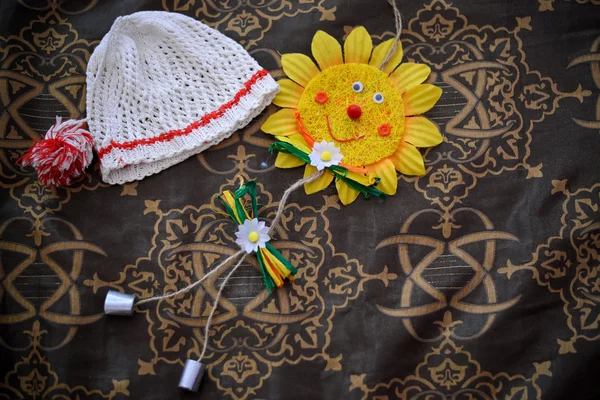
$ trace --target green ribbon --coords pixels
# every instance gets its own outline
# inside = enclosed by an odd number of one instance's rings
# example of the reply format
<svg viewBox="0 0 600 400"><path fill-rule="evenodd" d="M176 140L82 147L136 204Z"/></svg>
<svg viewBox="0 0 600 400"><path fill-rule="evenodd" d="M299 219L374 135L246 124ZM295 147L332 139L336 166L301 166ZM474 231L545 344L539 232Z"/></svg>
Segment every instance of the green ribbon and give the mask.
<svg viewBox="0 0 600 400"><path fill-rule="evenodd" d="M368 199L371 195L382 199L386 198L386 194L374 187L380 181L379 177L374 184L369 186L364 185L347 177L348 173L348 169L339 165L333 165L327 168L335 177L336 179L344 181L349 187L363 194L364 198ZM273 153L276 151L293 155L305 162L310 164L310 158L308 154L289 143L283 142L273 142L269 148L269 152Z"/></svg>
<svg viewBox="0 0 600 400"><path fill-rule="evenodd" d="M251 205L251 218L257 218L258 214L258 205L256 195L256 181L249 181L238 189L232 194L234 203L235 211L220 193L217 197L222 202L227 213L237 225L242 225L247 218L243 200L245 196L249 196ZM267 262L263 257L262 252L256 252L257 259L259 264L265 285L270 294L277 285L267 270ZM271 253L278 260L290 271L291 275L297 274L297 269L277 250L269 243L267 242L265 247L267 251Z"/></svg>

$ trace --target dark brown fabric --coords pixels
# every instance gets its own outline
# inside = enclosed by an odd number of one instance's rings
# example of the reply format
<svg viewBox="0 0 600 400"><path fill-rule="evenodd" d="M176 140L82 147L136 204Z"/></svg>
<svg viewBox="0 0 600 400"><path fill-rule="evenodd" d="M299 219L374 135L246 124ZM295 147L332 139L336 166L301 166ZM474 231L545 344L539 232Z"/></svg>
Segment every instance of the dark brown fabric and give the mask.
<svg viewBox="0 0 600 400"><path fill-rule="evenodd" d="M585 399L600 398L597 379L600 354L600 187L598 176L600 165L600 7L597 0L402 1L404 59L431 65L433 81L445 90L443 96L428 116L439 124L446 141L426 154L427 175L419 178L400 177L397 196L340 206L333 187L314 195L294 192L277 239L300 271L296 282L268 296L256 267L247 264L234 277L219 305L207 355L208 371L199 394L182 393L176 388L184 360L199 356L205 319L223 275L207 283L204 288L175 300L146 306L132 318L104 318L102 311L105 293L111 288L144 297L183 287L232 250L233 223L219 213L215 193L238 186L239 178L258 179L261 216L271 219L282 191L302 175L301 170L277 170L267 149L272 139L260 131L261 123L278 108L273 106L242 131L215 148L141 182L112 187L101 182L96 166L72 187L55 189L40 186L32 172L15 166L16 159L52 125L55 115L81 119L85 111L85 68L90 55L117 16L158 8L190 15L215 27L244 45L276 78L281 78L280 53L309 53L313 34L321 28L341 41L355 25L365 25L376 43L393 36L393 18L387 1L284 0L158 0L148 1L2 0L0 7L0 341L0 399L126 399L224 398L237 399ZM190 243L192 251L171 252Z"/></svg>

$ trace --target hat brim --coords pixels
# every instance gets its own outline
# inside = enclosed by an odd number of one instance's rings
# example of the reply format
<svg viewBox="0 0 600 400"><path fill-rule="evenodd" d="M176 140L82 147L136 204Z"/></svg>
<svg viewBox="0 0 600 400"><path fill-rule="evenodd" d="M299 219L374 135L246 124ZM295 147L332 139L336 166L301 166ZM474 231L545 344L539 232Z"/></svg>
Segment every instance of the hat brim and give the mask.
<svg viewBox="0 0 600 400"><path fill-rule="evenodd" d="M220 107L185 126L165 132L159 132L151 137L127 142L112 142L108 145L97 149L100 160L102 177L105 182L111 184L121 184L137 180L160 172L174 165L219 143L230 136L236 131L244 127L267 107L279 91L279 86L266 70L260 70L253 75L236 94L235 97Z"/></svg>

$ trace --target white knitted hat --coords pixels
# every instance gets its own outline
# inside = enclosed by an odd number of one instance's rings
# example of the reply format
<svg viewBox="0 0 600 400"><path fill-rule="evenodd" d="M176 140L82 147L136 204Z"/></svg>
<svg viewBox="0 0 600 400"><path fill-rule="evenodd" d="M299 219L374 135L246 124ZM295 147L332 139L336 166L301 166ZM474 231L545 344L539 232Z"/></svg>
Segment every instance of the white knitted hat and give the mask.
<svg viewBox="0 0 600 400"><path fill-rule="evenodd" d="M139 179L159 172L218 143L246 125L270 103L279 90L277 83L240 45L217 31L189 17L180 14L156 11L146 11L118 18L90 58L87 73L87 121L101 165L101 173L104 181L111 184L119 184Z"/></svg>

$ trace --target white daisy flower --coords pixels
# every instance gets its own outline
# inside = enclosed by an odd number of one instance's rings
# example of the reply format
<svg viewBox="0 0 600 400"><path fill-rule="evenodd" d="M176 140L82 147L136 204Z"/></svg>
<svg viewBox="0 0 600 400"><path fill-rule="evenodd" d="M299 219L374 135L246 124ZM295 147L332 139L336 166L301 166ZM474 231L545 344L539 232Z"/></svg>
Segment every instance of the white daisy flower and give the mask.
<svg viewBox="0 0 600 400"><path fill-rule="evenodd" d="M237 238L236 243L245 251L249 254L253 252L257 252L259 248L264 248L270 239L268 233L269 229L264 222L256 218L252 219L246 219L243 224L238 226L238 230L236 233Z"/></svg>
<svg viewBox="0 0 600 400"><path fill-rule="evenodd" d="M327 167L334 165L338 165L341 161L343 157L338 147L336 147L334 143L323 140L323 141L319 143L315 142L312 151L309 156L310 160L310 164L316 167L320 171Z"/></svg>

